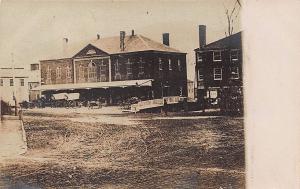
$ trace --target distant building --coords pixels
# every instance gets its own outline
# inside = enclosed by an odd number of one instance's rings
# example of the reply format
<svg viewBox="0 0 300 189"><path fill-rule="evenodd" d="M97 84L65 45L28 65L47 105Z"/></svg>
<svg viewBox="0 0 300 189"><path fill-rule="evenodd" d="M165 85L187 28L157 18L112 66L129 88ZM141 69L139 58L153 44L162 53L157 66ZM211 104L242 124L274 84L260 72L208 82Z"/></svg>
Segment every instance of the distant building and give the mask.
<svg viewBox="0 0 300 189"><path fill-rule="evenodd" d="M0 70L0 97L11 105L15 105L15 103L14 99L16 99L17 103L19 103L23 101L27 101L29 100L28 79L29 79L28 72L29 71L22 67L11 68L13 67L1 67Z"/></svg>
<svg viewBox="0 0 300 189"><path fill-rule="evenodd" d="M32 63L34 64L30 64L29 78L28 82L29 94L29 101L31 101L36 100L40 98L40 91L34 89L40 86L41 77L40 74L40 67L39 63Z"/></svg>
<svg viewBox="0 0 300 189"><path fill-rule="evenodd" d="M187 101L190 102L195 102L196 95L195 94L195 85L194 81L190 80L187 80Z"/></svg>
<svg viewBox="0 0 300 189"><path fill-rule="evenodd" d="M199 41L200 43L199 48L195 49L196 65L197 88L197 92L198 100L203 101L203 99L209 99L216 100L222 98L222 95L229 94L229 90L233 93L233 89L238 93L242 93L243 82L243 78L242 76L243 72L242 41L242 33L240 32L229 36L208 44L206 44L206 26L200 25L199 28Z"/></svg>
<svg viewBox="0 0 300 189"><path fill-rule="evenodd" d="M124 31L120 31L120 36L114 37L102 38L98 35L96 40L86 45L79 50L72 50L73 47L68 47L68 53L66 52L64 57L49 59L40 61L41 71L41 78L42 86L38 87L47 98L56 93L65 92L73 92L80 93L80 98L88 100L100 98L104 99L109 103L116 103L121 100L127 99L131 97L138 97L142 99L149 99L160 98L163 96L187 96L187 90L186 54L168 46L169 44L169 34L163 34L164 45L141 35L136 35L133 30L131 34L126 36ZM68 44L68 39L65 43Z"/></svg>

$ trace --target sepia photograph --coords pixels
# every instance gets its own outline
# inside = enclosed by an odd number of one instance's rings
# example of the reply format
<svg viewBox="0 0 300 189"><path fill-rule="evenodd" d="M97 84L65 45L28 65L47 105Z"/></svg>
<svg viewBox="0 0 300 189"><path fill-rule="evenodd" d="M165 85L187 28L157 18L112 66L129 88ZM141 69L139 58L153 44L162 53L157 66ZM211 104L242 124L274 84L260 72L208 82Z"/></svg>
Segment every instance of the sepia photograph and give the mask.
<svg viewBox="0 0 300 189"><path fill-rule="evenodd" d="M166 188L240 189L246 188L245 137L244 119L243 50L243 31L241 21L241 13L244 7L243 2L239 0L160 1L70 1L66 0L42 1L18 1L2 0L0 6L0 96L1 100L0 143L0 188L18 189L63 188Z"/></svg>

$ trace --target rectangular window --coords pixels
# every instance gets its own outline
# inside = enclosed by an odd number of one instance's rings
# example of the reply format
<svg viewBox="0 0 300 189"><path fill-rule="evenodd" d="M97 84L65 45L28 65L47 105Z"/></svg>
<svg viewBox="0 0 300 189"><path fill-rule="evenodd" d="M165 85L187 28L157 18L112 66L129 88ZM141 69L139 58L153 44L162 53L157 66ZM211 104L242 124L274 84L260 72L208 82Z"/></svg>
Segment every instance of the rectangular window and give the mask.
<svg viewBox="0 0 300 189"><path fill-rule="evenodd" d="M237 67L232 67L231 69L230 67L231 73L231 79L239 79L239 68Z"/></svg>
<svg viewBox="0 0 300 189"><path fill-rule="evenodd" d="M0 79L0 86L3 86L4 82L3 79Z"/></svg>
<svg viewBox="0 0 300 189"><path fill-rule="evenodd" d="M20 79L20 86L24 86L24 79Z"/></svg>
<svg viewBox="0 0 300 189"><path fill-rule="evenodd" d="M79 80L83 80L84 78L85 71L83 65L80 65L79 68Z"/></svg>
<svg viewBox="0 0 300 189"><path fill-rule="evenodd" d="M31 64L31 71L38 70L39 70L39 64Z"/></svg>
<svg viewBox="0 0 300 189"><path fill-rule="evenodd" d="M61 79L61 67L57 67L56 70L56 79Z"/></svg>
<svg viewBox="0 0 300 189"><path fill-rule="evenodd" d="M131 75L132 73L132 63L128 57L127 64L127 75Z"/></svg>
<svg viewBox="0 0 300 189"><path fill-rule="evenodd" d="M14 86L14 82L13 79L10 79L10 86Z"/></svg>
<svg viewBox="0 0 300 189"><path fill-rule="evenodd" d="M118 58L115 63L115 73L119 73L119 63Z"/></svg>
<svg viewBox="0 0 300 189"><path fill-rule="evenodd" d="M172 64L171 59L168 60L169 70L172 70Z"/></svg>
<svg viewBox="0 0 300 189"><path fill-rule="evenodd" d="M163 70L162 60L163 59L159 58L159 70Z"/></svg>
<svg viewBox="0 0 300 189"><path fill-rule="evenodd" d="M213 51L213 61L221 61L221 51Z"/></svg>
<svg viewBox="0 0 300 189"><path fill-rule="evenodd" d="M66 71L66 77L67 79L71 79L71 67L69 66L67 66Z"/></svg>
<svg viewBox="0 0 300 189"><path fill-rule="evenodd" d="M236 48L235 50L231 50L230 52L230 56L232 61L237 61L238 60L238 56L239 52Z"/></svg>
<svg viewBox="0 0 300 189"><path fill-rule="evenodd" d="M100 65L100 81L106 81L106 65L103 59L102 58Z"/></svg>
<svg viewBox="0 0 300 189"><path fill-rule="evenodd" d="M145 75L144 74L144 63L142 57L140 57L139 64L139 76Z"/></svg>
<svg viewBox="0 0 300 189"><path fill-rule="evenodd" d="M47 67L46 76L46 84L51 84L51 70L50 66Z"/></svg>
<svg viewBox="0 0 300 189"><path fill-rule="evenodd" d="M115 80L121 80L121 75L119 71L120 71L120 66L119 61L120 60L116 59L115 66Z"/></svg>
<svg viewBox="0 0 300 189"><path fill-rule="evenodd" d="M203 60L202 54L198 53L197 54L197 60L198 62L202 62Z"/></svg>
<svg viewBox="0 0 300 189"><path fill-rule="evenodd" d="M88 66L88 78L90 82L95 82L97 77L96 72L96 67L95 63L91 61Z"/></svg>
<svg viewBox="0 0 300 189"><path fill-rule="evenodd" d="M180 59L179 58L177 64L178 62L178 71L182 71L182 68Z"/></svg>
<svg viewBox="0 0 300 189"><path fill-rule="evenodd" d="M204 79L203 73L202 75L198 69L198 81L203 81Z"/></svg>
<svg viewBox="0 0 300 189"><path fill-rule="evenodd" d="M214 68L214 80L222 80L222 68Z"/></svg>

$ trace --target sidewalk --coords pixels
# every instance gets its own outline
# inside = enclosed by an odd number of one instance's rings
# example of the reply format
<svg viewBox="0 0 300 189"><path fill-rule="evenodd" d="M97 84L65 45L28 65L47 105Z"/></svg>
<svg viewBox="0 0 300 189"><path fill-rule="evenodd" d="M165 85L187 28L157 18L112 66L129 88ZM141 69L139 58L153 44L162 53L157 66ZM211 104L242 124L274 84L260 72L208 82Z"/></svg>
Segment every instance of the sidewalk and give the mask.
<svg viewBox="0 0 300 189"><path fill-rule="evenodd" d="M4 116L4 118L0 123L0 159L3 158L9 158L17 156L26 152L27 148L25 140L23 137L22 123L19 119L18 121L18 117L12 116Z"/></svg>

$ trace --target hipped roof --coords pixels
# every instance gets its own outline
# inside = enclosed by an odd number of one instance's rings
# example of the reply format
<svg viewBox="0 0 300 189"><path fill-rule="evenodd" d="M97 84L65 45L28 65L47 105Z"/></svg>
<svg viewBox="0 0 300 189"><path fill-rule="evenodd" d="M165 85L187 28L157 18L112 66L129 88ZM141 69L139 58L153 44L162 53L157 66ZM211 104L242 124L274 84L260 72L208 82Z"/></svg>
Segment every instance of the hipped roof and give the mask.
<svg viewBox="0 0 300 189"><path fill-rule="evenodd" d="M124 51L121 51L120 46L120 36L116 36L112 37L102 38L88 42L81 42L75 45L76 44L68 44L63 52L56 52L57 54L53 56L48 57L44 60L56 59L71 58L73 57L84 48L90 44L103 51L107 53L108 54L113 54L126 53L146 51L156 51L174 53L183 53L183 52L160 43L148 38L141 35L128 35L130 36L125 36L124 43L125 41L125 47Z"/></svg>

